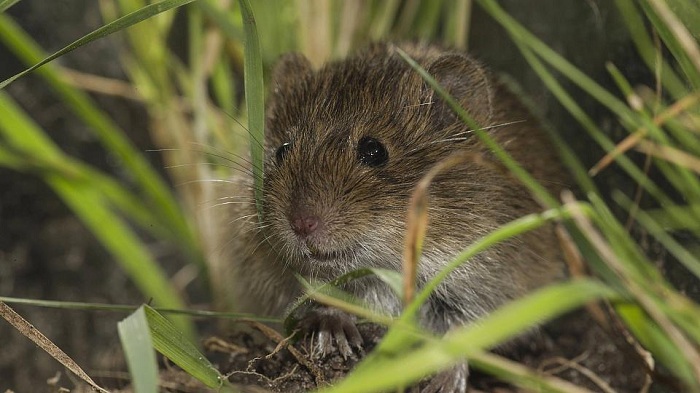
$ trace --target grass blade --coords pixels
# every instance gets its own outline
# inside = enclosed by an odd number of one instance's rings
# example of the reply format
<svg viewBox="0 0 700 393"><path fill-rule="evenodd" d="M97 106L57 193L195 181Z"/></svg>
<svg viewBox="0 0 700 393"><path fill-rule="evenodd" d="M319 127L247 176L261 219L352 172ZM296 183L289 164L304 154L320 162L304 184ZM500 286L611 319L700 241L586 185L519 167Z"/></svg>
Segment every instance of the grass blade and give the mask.
<svg viewBox="0 0 700 393"><path fill-rule="evenodd" d="M362 392L375 392L386 391L397 386L407 386L430 374L446 368L470 356L503 341L528 328L592 301L603 298L612 299L617 297L614 292L599 282L590 280L577 280L543 288L524 298L504 306L479 322L456 330L446 335L440 340L432 340L424 345L402 354L388 357L375 355L370 355L350 376L333 387L322 391L326 393ZM372 381L371 387L365 381Z"/></svg>
<svg viewBox="0 0 700 393"><path fill-rule="evenodd" d="M146 6L99 28L75 41L25 70L1 82L0 83L0 90L19 78L24 76L51 61L84 45L97 39L104 37L147 19L155 15L191 2L196 0L164 0L160 2Z"/></svg>
<svg viewBox="0 0 700 393"><path fill-rule="evenodd" d="M143 307L148 323L154 346L156 350L172 361L192 376L211 388L221 388L226 384L226 380L218 371L175 326L151 307L144 305Z"/></svg>
<svg viewBox="0 0 700 393"><path fill-rule="evenodd" d="M179 295L169 283L165 274L153 259L144 245L119 215L114 212L110 197L104 195L99 187L95 187L90 171L83 171L81 166L69 166L58 149L46 136L21 110L4 92L0 92L0 133L21 152L31 157L41 157L49 168L52 165L64 170L39 172L44 179L93 233L129 274L143 293L152 298L161 306L172 308L184 308ZM188 320L178 316L177 320L181 329L187 333L190 337L194 337L194 332Z"/></svg>
<svg viewBox="0 0 700 393"><path fill-rule="evenodd" d="M20 1L18 0L0 0L0 13L5 11L18 2Z"/></svg>
<svg viewBox="0 0 700 393"><path fill-rule="evenodd" d="M157 392L158 382L158 368L148 323L143 305L126 318L118 323L118 332L130 374L131 375L133 388L136 393L153 393Z"/></svg>
<svg viewBox="0 0 700 393"><path fill-rule="evenodd" d="M255 200L259 218L262 219L263 177L263 170L264 158L263 154L264 134L264 90L262 60L256 25L249 0L239 0L243 22L245 39L244 58L244 86L246 103L248 114L248 127L250 134L250 147L252 166L254 177Z"/></svg>

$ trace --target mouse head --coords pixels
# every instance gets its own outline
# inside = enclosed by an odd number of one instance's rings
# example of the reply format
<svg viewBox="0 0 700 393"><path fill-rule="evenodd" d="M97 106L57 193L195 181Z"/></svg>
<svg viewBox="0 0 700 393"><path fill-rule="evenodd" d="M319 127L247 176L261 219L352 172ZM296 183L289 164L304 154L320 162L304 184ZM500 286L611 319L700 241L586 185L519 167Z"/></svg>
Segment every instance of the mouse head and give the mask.
<svg viewBox="0 0 700 393"><path fill-rule="evenodd" d="M482 149L477 139L422 79L396 52L391 44L377 44L351 58L314 70L302 55L285 55L275 67L266 120L267 139L266 144L264 214L264 229L271 246L296 269L320 274L327 271L334 276L345 271L368 265L395 268L400 267L407 203L414 186L430 167L458 149ZM475 226L484 226L483 222L474 224L474 217L485 214L480 206L489 195L478 196L490 181L481 182L481 178L493 176L492 172L477 166L465 164L437 178L431 190L435 197L427 247L443 253L461 249ZM472 59L458 53L441 51L433 48L408 45L404 49L442 84L483 127L495 121L492 86L482 67ZM461 233L439 235L440 231Z"/></svg>

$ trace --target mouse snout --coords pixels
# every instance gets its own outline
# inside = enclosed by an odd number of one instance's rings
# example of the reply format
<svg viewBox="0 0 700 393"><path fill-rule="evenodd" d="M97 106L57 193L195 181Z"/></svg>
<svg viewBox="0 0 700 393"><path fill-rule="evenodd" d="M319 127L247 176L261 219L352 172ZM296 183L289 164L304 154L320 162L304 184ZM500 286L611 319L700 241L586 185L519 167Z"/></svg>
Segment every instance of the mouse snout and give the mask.
<svg viewBox="0 0 700 393"><path fill-rule="evenodd" d="M296 235L303 239L306 238L314 233L319 229L320 225L320 221L319 217L315 215L303 212L293 216L290 221L291 226Z"/></svg>

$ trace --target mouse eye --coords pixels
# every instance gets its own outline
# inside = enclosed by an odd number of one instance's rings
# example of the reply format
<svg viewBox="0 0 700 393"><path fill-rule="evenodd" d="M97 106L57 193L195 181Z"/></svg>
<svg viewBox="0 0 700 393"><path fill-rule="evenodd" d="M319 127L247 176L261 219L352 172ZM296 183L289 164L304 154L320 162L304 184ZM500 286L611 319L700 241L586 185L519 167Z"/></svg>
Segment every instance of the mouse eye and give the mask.
<svg viewBox="0 0 700 393"><path fill-rule="evenodd" d="M279 163L283 161L292 146L291 142L286 142L279 146L276 151L275 154L276 161Z"/></svg>
<svg viewBox="0 0 700 393"><path fill-rule="evenodd" d="M388 159L388 153L383 144L376 139L367 136L360 139L357 146L357 157L362 164L372 167L377 167L386 163Z"/></svg>

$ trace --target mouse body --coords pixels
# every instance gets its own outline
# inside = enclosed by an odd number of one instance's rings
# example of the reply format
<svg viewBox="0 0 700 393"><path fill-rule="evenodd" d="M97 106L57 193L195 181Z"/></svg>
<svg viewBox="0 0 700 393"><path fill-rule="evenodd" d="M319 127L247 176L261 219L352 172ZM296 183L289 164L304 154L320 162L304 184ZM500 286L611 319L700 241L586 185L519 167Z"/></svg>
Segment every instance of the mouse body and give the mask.
<svg viewBox="0 0 700 393"><path fill-rule="evenodd" d="M397 45L428 71L503 148L553 193L558 194L566 180L553 149L531 115L477 61L463 53L431 45L377 43L343 60L331 62L316 71L301 54L284 55L274 69L266 112L265 168L262 221L258 221L253 194L253 179L249 171L242 171L224 184L221 219L222 235L217 241L219 255L210 267L217 297L232 302L222 307L262 315L283 317L290 306L303 292L297 274L311 281L327 281L357 269L371 267L401 271L408 201L418 181L436 164L457 151L473 152L479 159L465 161L440 173L429 186L428 226L416 279L420 288L466 247L500 226L529 213L542 210L525 187L506 171L470 128L463 123L423 79L396 52ZM479 319L505 303L564 276L564 266L553 226L547 226L491 247L458 268L435 291L420 312L420 324L438 334ZM380 280L369 275L342 287L373 309L391 315L399 315L402 301ZM316 313L317 320L335 316L334 312ZM442 390L461 392L465 384Z"/></svg>

